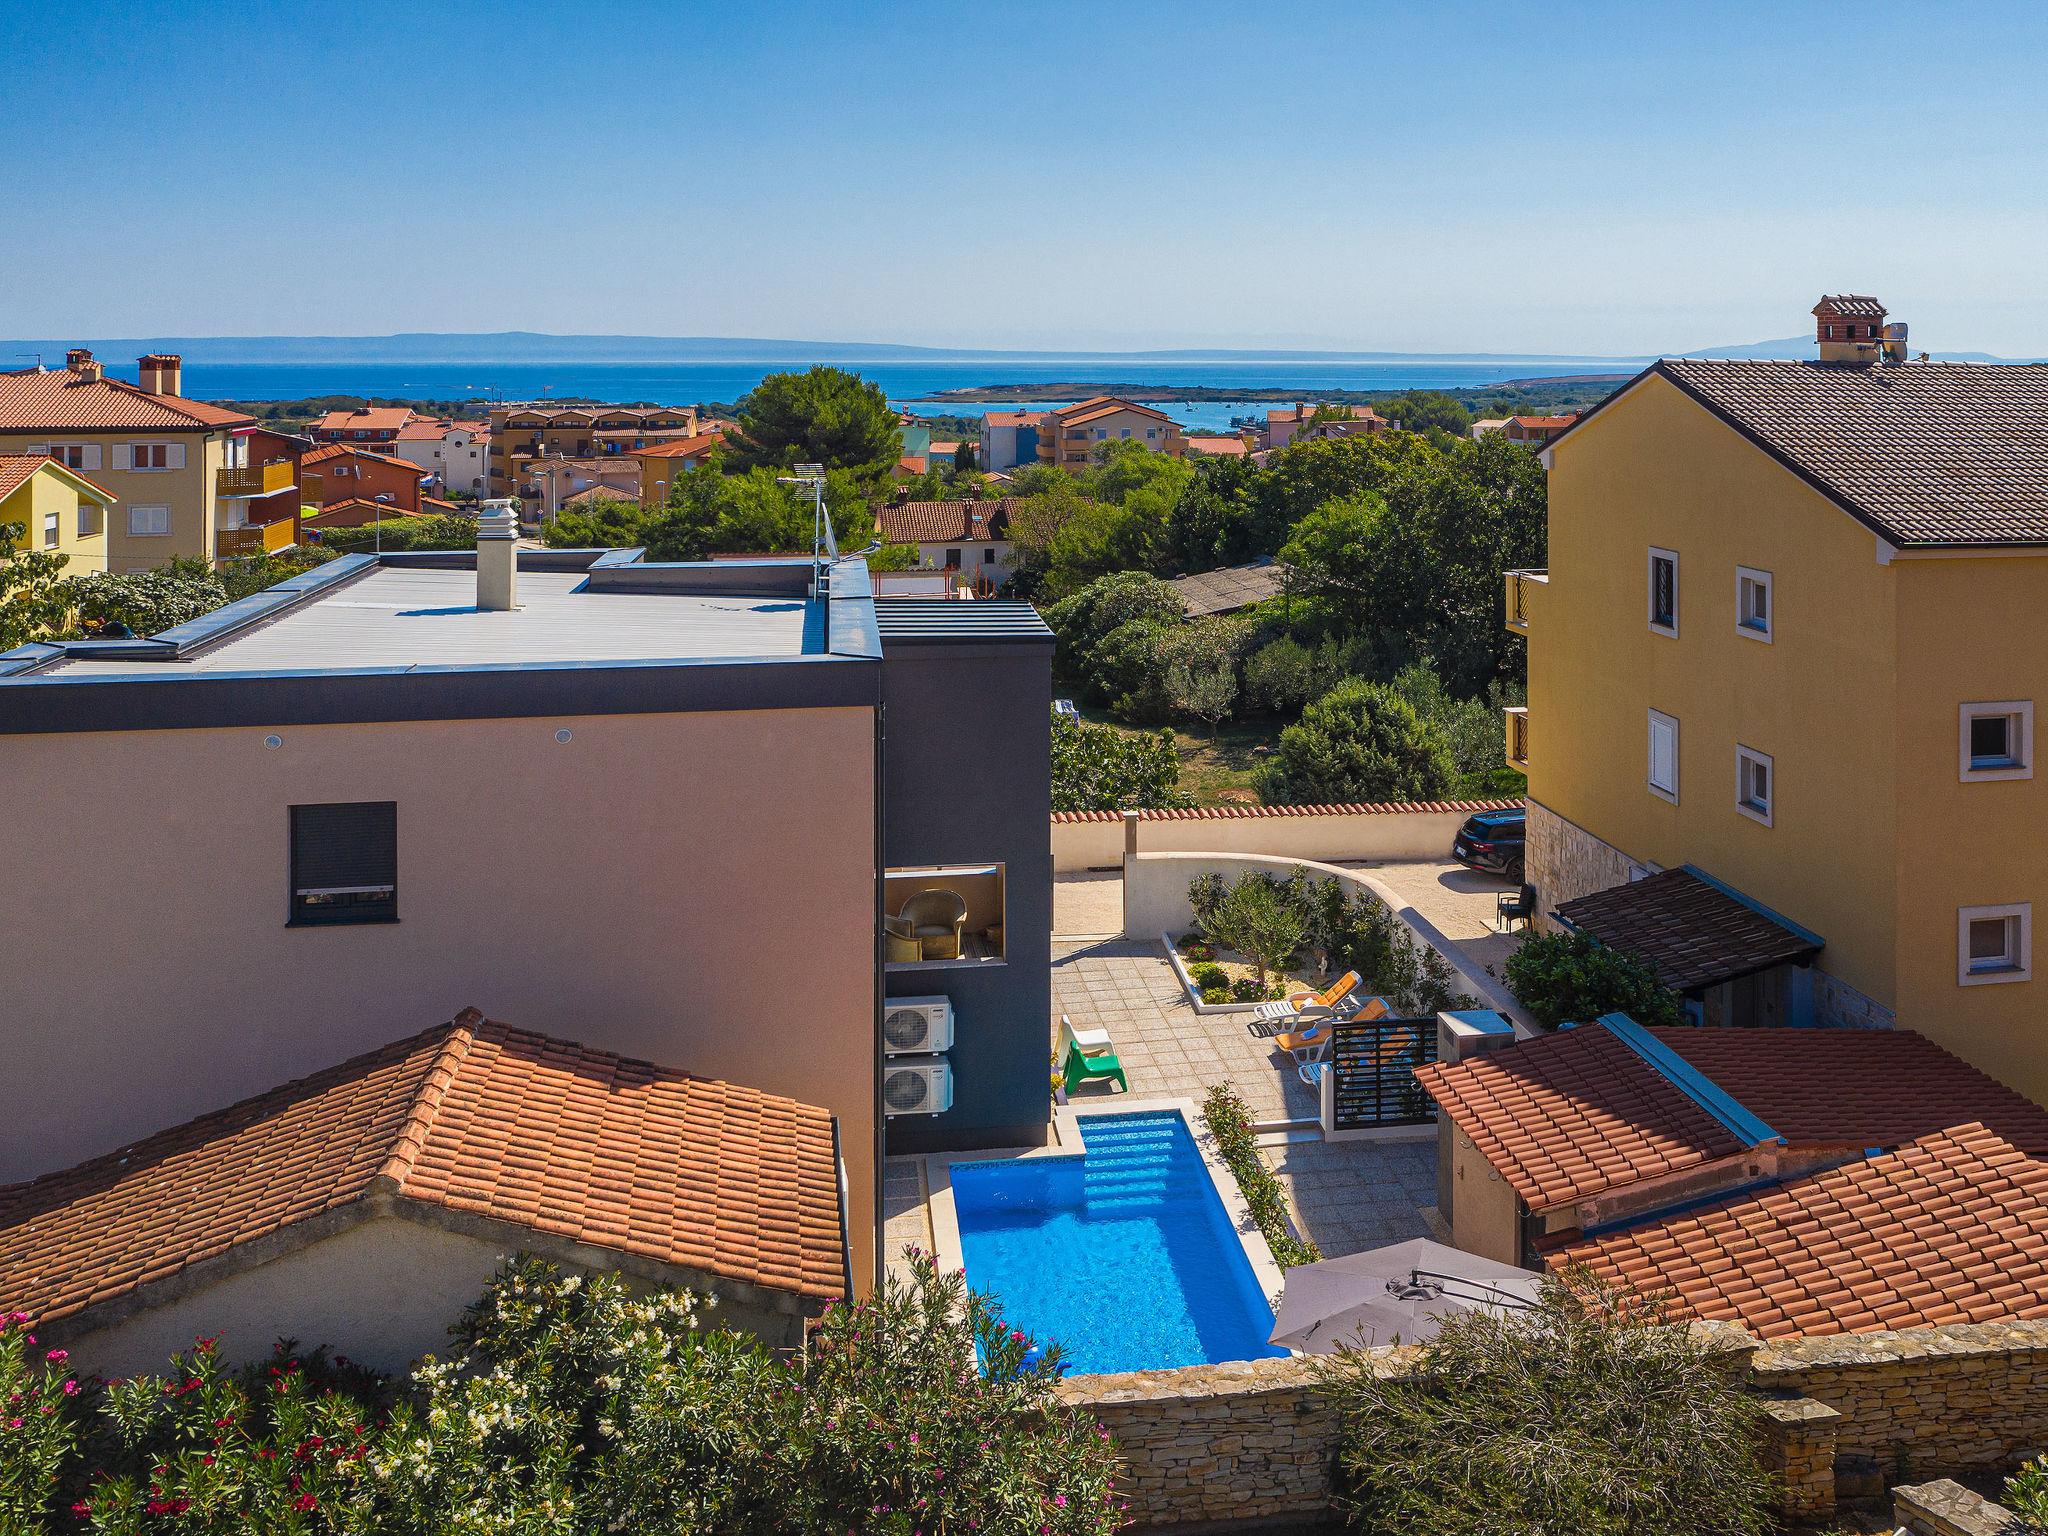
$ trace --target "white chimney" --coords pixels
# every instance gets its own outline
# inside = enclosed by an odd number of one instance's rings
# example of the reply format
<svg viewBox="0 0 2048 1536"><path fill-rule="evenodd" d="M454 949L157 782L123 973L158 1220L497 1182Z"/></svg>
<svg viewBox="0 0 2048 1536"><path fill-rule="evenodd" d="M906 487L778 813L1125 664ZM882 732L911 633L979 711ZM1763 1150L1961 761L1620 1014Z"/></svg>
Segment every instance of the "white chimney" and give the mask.
<svg viewBox="0 0 2048 1536"><path fill-rule="evenodd" d="M477 610L482 611L510 611L516 608L516 553L518 533L518 519L514 501L507 499L485 501L480 512L477 551Z"/></svg>

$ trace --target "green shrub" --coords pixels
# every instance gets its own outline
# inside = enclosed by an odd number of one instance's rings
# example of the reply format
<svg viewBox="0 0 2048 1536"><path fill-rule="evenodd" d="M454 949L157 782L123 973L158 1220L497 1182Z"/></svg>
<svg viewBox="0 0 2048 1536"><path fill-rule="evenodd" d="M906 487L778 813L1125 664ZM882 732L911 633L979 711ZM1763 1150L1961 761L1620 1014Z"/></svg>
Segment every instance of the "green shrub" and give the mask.
<svg viewBox="0 0 2048 1536"><path fill-rule="evenodd" d="M1190 976L1199 988L1206 990L1210 988L1227 988L1229 984L1229 976L1219 965L1212 963L1199 963L1190 968Z"/></svg>
<svg viewBox="0 0 2048 1536"><path fill-rule="evenodd" d="M1744 1388L1742 1361L1677 1325L1660 1304L1574 1276L1569 1283L1549 1280L1537 1305L1525 1310L1453 1312L1412 1369L1390 1377L1360 1350L1315 1358L1322 1395L1337 1408L1340 1425L1338 1501L1357 1529L1375 1533L1429 1532L1433 1536L1494 1536L1503 1532L1568 1532L1575 1536L1761 1536L1772 1529L1770 1480L1762 1467L1761 1403Z"/></svg>
<svg viewBox="0 0 2048 1536"><path fill-rule="evenodd" d="M1199 934L1191 933L1183 935L1177 946L1181 954L1189 961L1213 961L1216 953L1214 946L1209 943Z"/></svg>
<svg viewBox="0 0 2048 1536"><path fill-rule="evenodd" d="M1274 760L1261 772L1259 793L1269 804L1317 804L1430 800L1445 796L1456 772L1447 740L1438 725L1421 717L1406 698L1383 685L1352 678L1309 705L1298 722L1281 732Z"/></svg>
<svg viewBox="0 0 2048 1536"><path fill-rule="evenodd" d="M1203 1003L1211 1005L1226 1004L1231 1000L1230 990L1227 984L1221 983L1201 988L1199 994Z"/></svg>
<svg viewBox="0 0 2048 1536"><path fill-rule="evenodd" d="M1231 1001L1240 1003L1259 1002L1267 1000L1275 988L1264 984L1255 978L1239 978L1230 984Z"/></svg>
<svg viewBox="0 0 2048 1536"><path fill-rule="evenodd" d="M1286 890L1261 873L1249 872L1232 883L1205 928L1217 942L1247 956L1255 966L1259 991L1263 993L1270 972L1282 970L1302 945L1307 925L1304 915L1289 898Z"/></svg>
<svg viewBox="0 0 2048 1536"><path fill-rule="evenodd" d="M1251 652L1243 664L1243 695L1245 706L1254 711L1282 717L1296 716L1315 695L1316 669L1312 652L1295 640L1284 635Z"/></svg>
<svg viewBox="0 0 2048 1536"><path fill-rule="evenodd" d="M1248 1106L1232 1086L1219 1083L1208 1090L1203 1103L1202 1120L1215 1141L1218 1154L1231 1172L1276 1261L1284 1269L1320 1261L1321 1255L1315 1243L1294 1236L1290 1229L1286 1193L1259 1155Z"/></svg>
<svg viewBox="0 0 2048 1536"><path fill-rule="evenodd" d="M1663 984L1651 968L1628 953L1603 946L1585 933L1567 932L1531 936L1508 959L1504 976L1509 989L1537 1023L1548 1030L1568 1022L1586 1022L1612 1012L1624 1012L1641 1025L1675 1025L1683 1021L1679 996Z"/></svg>
<svg viewBox="0 0 2048 1536"><path fill-rule="evenodd" d="M684 1292L639 1293L615 1276L566 1276L532 1259L509 1263L455 1328L460 1358L425 1362L409 1383L387 1383L324 1357L290 1353L244 1373L227 1370L210 1340L174 1359L172 1375L102 1386L68 1375L63 1352L37 1349L20 1313L0 1325L0 1394L17 1406L0 1424L0 1531L35 1536L80 1529L121 1536L250 1530L287 1536L584 1536L623 1530L678 1536L989 1530L1106 1536L1124 1521L1112 1483L1120 1463L1103 1430L1056 1397L1061 1358L1003 1323L995 1303L914 1253L909 1275L863 1303L832 1302L798 1354L774 1355L749 1335L707 1326L699 1301Z"/></svg>
<svg viewBox="0 0 2048 1536"><path fill-rule="evenodd" d="M136 636L151 636L190 621L225 605L229 599L226 587L216 574L193 575L156 570L125 574L91 572L66 580L66 592L79 618L90 633L117 624L126 625Z"/></svg>
<svg viewBox="0 0 2048 1536"><path fill-rule="evenodd" d="M1052 810L1075 811L1179 808L1192 800L1178 789L1179 758L1171 731L1141 734L1052 714L1051 723Z"/></svg>
<svg viewBox="0 0 2048 1536"><path fill-rule="evenodd" d="M1056 636L1055 669L1060 675L1082 683L1090 678L1087 658L1107 635L1135 620L1157 624L1176 623L1185 618L1185 604L1170 584L1146 573L1129 571L1099 578L1044 610L1043 617Z"/></svg>
<svg viewBox="0 0 2048 1536"><path fill-rule="evenodd" d="M1221 875L1212 873L1196 877L1190 883L1189 898L1192 915L1198 928L1206 938L1212 935L1216 912L1226 892L1226 884Z"/></svg>
<svg viewBox="0 0 2048 1536"><path fill-rule="evenodd" d="M2034 1531L2048 1531L2048 1453L2027 1462L2011 1477L2005 1481L2002 1496L2003 1504L2024 1523L2024 1528Z"/></svg>

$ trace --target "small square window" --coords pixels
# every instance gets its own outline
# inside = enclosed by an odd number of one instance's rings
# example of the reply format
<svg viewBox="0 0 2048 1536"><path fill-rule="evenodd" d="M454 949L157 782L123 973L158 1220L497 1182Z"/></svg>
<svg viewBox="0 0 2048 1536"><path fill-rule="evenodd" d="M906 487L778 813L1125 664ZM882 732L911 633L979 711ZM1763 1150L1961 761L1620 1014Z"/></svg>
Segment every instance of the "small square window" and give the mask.
<svg viewBox="0 0 2048 1536"><path fill-rule="evenodd" d="M1773 822L1774 768L1772 757L1739 745L1736 750L1737 791L1736 800L1738 811L1767 826Z"/></svg>
<svg viewBox="0 0 2048 1536"><path fill-rule="evenodd" d="M1647 783L1652 793L1677 804L1679 788L1678 761L1679 721L1654 709L1648 712L1648 750Z"/></svg>
<svg viewBox="0 0 2048 1536"><path fill-rule="evenodd" d="M1773 630L1772 578L1770 573L1738 566L1737 591L1737 616L1738 632L1766 642L1771 641Z"/></svg>
<svg viewBox="0 0 2048 1536"><path fill-rule="evenodd" d="M1959 778L1965 782L2032 778L2033 710L2031 701L1999 701L1964 704L1960 711L1959 742Z"/></svg>
<svg viewBox="0 0 2048 1536"><path fill-rule="evenodd" d="M1669 550L1653 548L1649 551L1648 568L1648 625L1654 631L1675 637L1678 633L1678 554Z"/></svg>
<svg viewBox="0 0 2048 1536"><path fill-rule="evenodd" d="M297 805L290 808L290 903L288 923L294 926L396 922L396 802Z"/></svg>
<svg viewBox="0 0 2048 1536"><path fill-rule="evenodd" d="M2029 980L2031 973L2031 907L2029 902L1959 908L1958 923L1958 984L1966 986Z"/></svg>

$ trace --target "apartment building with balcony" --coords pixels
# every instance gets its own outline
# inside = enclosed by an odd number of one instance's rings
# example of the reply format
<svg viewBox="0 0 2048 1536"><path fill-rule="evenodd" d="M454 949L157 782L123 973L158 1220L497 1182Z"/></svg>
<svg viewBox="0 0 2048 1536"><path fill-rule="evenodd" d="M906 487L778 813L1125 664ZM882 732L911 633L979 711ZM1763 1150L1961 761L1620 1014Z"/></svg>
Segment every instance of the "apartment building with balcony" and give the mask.
<svg viewBox="0 0 2048 1536"><path fill-rule="evenodd" d="M0 454L0 530L19 525L13 540L16 550L53 553L65 556L65 575L106 570L106 521L117 498L90 480L43 454Z"/></svg>
<svg viewBox="0 0 2048 1536"><path fill-rule="evenodd" d="M380 448L395 443L415 420L415 412L409 407L365 407L329 411L309 427L308 434L318 443L345 443Z"/></svg>
<svg viewBox="0 0 2048 1536"><path fill-rule="evenodd" d="M1164 412L1113 396L1098 396L1046 412L1037 428L1037 461L1073 471L1086 468L1096 447L1114 441L1138 441L1153 450L1181 458L1186 452L1185 439L1178 422Z"/></svg>
<svg viewBox="0 0 2048 1536"><path fill-rule="evenodd" d="M494 498L533 494L528 465L538 457L581 458L627 453L662 442L696 436L701 428L695 407L611 406L554 406L542 402L499 406L491 411L488 424L488 494Z"/></svg>
<svg viewBox="0 0 2048 1536"><path fill-rule="evenodd" d="M346 556L154 639L30 645L0 656L0 778L43 812L0 829L0 866L91 870L91 878L42 882L0 980L0 1017L38 1050L18 1053L0 1087L0 1182L60 1170L386 1045L428 1021L476 1007L506 1024L824 1108L837 1127L856 1285L877 1274L881 1150L1031 1144L1046 1136L1051 864L1048 829L1051 636L1027 604L875 599L860 559L770 558L687 565L645 563L637 551L516 550L510 517L489 518L477 552ZM80 799L78 784L118 781L135 792ZM76 964L77 934L90 932L98 959Z"/></svg>
<svg viewBox="0 0 2048 1536"><path fill-rule="evenodd" d="M182 555L210 560L238 552L248 541L242 530L263 518L249 507L292 489L289 457L267 462L252 417L180 396L181 362L176 355L154 354L139 359L140 385L112 379L88 350L72 349L63 368L0 372L0 454L46 455L90 479L116 498L106 514L106 569L117 572L149 569Z"/></svg>
<svg viewBox="0 0 2048 1536"><path fill-rule="evenodd" d="M409 460L375 450L328 442L305 454L300 460L301 492L304 504L317 507L357 499L380 503L408 513L420 511L422 470Z"/></svg>
<svg viewBox="0 0 2048 1536"><path fill-rule="evenodd" d="M2036 772L2035 703L2048 688L2048 638L2032 619L2048 602L2048 367L1909 362L1901 328L1865 296L1831 296L1816 307L1818 361L1663 359L1542 450L1549 469L1549 570L1507 574L1507 623L1529 641L1529 705L1507 717L1508 758L1529 775L1528 873L1545 923L1573 922L1606 941L1653 951L1705 1019L1911 1027L2037 1100L2048 1100L2043 984L2032 965L2032 914L2048 908L2048 866L2037 831L2048 824L2048 775Z"/></svg>

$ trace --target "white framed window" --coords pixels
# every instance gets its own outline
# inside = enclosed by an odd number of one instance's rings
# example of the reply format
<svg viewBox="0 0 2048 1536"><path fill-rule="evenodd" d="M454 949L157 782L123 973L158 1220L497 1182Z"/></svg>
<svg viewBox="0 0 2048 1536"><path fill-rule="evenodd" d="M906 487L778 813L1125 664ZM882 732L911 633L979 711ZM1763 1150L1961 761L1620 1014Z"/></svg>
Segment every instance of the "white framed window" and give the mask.
<svg viewBox="0 0 2048 1536"><path fill-rule="evenodd" d="M1774 765L1771 756L1738 744L1736 751L1736 806L1741 813L1767 826L1773 823L1774 779Z"/></svg>
<svg viewBox="0 0 2048 1536"><path fill-rule="evenodd" d="M167 536L170 532L170 506L158 504L132 504L128 509L128 527L130 536Z"/></svg>
<svg viewBox="0 0 2048 1536"><path fill-rule="evenodd" d="M1959 908L1958 915L1958 985L1967 986L2030 980L2031 976L2031 903L2009 903Z"/></svg>
<svg viewBox="0 0 2048 1536"><path fill-rule="evenodd" d="M1675 638L1679 631L1678 583L1679 557L1675 551L1653 547L1648 550L1647 579L1647 608L1648 624L1651 630Z"/></svg>
<svg viewBox="0 0 2048 1536"><path fill-rule="evenodd" d="M44 513L42 528L42 547L47 550L57 548L60 537L60 525L59 514L54 512Z"/></svg>
<svg viewBox="0 0 2048 1536"><path fill-rule="evenodd" d="M1964 703L1959 710L1959 778L1964 782L2027 779L2033 776L2033 706L2031 700Z"/></svg>
<svg viewBox="0 0 2048 1536"><path fill-rule="evenodd" d="M1648 713L1647 785L1651 792L1676 804L1679 798L1679 768L1678 764L1679 720L1652 708Z"/></svg>
<svg viewBox="0 0 2048 1536"><path fill-rule="evenodd" d="M1739 633L1767 643L1772 640L1774 616L1771 572L1738 566L1737 577L1737 625Z"/></svg>

